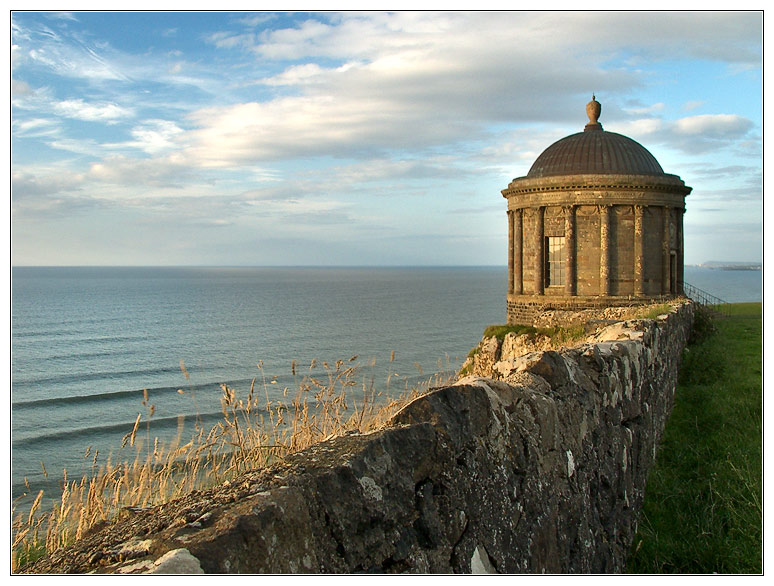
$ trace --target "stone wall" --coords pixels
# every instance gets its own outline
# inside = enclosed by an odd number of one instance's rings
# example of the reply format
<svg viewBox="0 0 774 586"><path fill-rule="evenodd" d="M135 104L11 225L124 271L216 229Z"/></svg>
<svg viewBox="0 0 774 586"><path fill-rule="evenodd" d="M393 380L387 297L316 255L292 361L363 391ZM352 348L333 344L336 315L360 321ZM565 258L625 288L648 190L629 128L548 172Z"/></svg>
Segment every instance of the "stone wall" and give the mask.
<svg viewBox="0 0 774 586"><path fill-rule="evenodd" d="M542 326L540 322L547 312L562 312L566 314L578 314L579 318L586 314L596 315L608 309L615 311L657 304L661 302L668 303L674 301L675 297L636 298L612 296L607 297L595 296L585 296L557 297L546 295L521 295L507 294L506 307L507 323L511 325L516 324Z"/></svg>
<svg viewBox="0 0 774 586"><path fill-rule="evenodd" d="M121 522L91 534L71 548L39 561L32 571L61 572L289 573L294 572L548 573L620 572L624 567L644 493L648 472L673 401L680 357L692 323L693 305L685 302L658 319L615 323L597 334L595 340L570 349L533 352L521 356L500 354L488 377L470 377L416 399L396 415L384 430L366 435L350 434L321 443L267 470L247 474L239 481L146 511L137 511Z"/></svg>

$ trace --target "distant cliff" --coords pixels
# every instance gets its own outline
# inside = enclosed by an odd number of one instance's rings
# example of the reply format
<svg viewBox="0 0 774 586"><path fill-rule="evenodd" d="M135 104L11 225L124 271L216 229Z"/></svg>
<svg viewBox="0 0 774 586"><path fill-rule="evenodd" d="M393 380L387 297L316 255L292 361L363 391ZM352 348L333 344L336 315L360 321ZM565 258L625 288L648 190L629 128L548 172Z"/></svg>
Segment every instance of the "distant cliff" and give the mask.
<svg viewBox="0 0 774 586"><path fill-rule="evenodd" d="M34 572L163 573L349 573L354 572L487 573L601 573L622 571L635 529L649 470L673 402L680 358L693 321L693 304L683 301L658 318L614 323L599 331L594 339L569 349L526 352L504 351L503 342L484 340L477 371L488 376L470 376L416 399L393 417L386 428L375 433L344 435L311 447L268 469L246 474L238 481L147 510L128 511L118 523L98 529L68 549L59 550L27 569Z"/></svg>
<svg viewBox="0 0 774 586"><path fill-rule="evenodd" d="M733 262L709 261L698 265L699 267L723 270L762 270L762 262L739 262L737 261Z"/></svg>

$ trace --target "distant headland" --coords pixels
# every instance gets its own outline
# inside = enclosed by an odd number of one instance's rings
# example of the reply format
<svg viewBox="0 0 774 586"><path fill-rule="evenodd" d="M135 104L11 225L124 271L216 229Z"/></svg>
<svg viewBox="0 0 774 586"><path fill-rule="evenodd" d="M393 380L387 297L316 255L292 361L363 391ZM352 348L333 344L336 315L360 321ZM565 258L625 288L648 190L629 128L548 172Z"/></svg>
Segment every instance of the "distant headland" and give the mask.
<svg viewBox="0 0 774 586"><path fill-rule="evenodd" d="M741 270L758 271L762 270L762 263L760 262L721 261L707 261L707 262L696 265L697 267L721 270Z"/></svg>

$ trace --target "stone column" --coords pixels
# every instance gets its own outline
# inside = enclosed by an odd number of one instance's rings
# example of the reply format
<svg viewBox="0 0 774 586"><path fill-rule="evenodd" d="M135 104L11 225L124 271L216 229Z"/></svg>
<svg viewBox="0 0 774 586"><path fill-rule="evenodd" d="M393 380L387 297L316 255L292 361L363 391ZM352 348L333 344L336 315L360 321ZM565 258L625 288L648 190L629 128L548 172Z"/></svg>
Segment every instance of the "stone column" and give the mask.
<svg viewBox="0 0 774 586"><path fill-rule="evenodd" d="M575 234L575 210L576 206L568 206L563 209L565 216L565 248L566 252L565 277L565 294L569 296L576 296L576 257Z"/></svg>
<svg viewBox="0 0 774 586"><path fill-rule="evenodd" d="M544 265L545 261L544 240L544 220L545 206L540 206L535 210L536 216L535 243L535 249L536 253L535 258L536 263L535 278L535 295L544 295Z"/></svg>
<svg viewBox="0 0 774 586"><path fill-rule="evenodd" d="M684 232L683 225L685 209L684 207L678 209L678 219L676 227L677 231L677 245L679 248L676 261L677 265L676 269L677 275L677 281L676 294L684 294L683 284L684 280Z"/></svg>
<svg viewBox="0 0 774 586"><path fill-rule="evenodd" d="M513 293L514 289L514 213L511 209L507 211L508 227L508 294Z"/></svg>
<svg viewBox="0 0 774 586"><path fill-rule="evenodd" d="M519 209L514 211L513 238L513 246L514 250L513 263L513 294L523 294L523 250L523 210Z"/></svg>
<svg viewBox="0 0 774 586"><path fill-rule="evenodd" d="M600 295L605 296L610 296L610 288L609 261L610 257L609 244L610 218L610 205L599 205L598 209L600 217Z"/></svg>
<svg viewBox="0 0 774 586"><path fill-rule="evenodd" d="M663 216L662 239L662 280L661 291L663 295L668 295L670 292L670 234L669 230L670 218L670 208L665 205L662 209Z"/></svg>
<svg viewBox="0 0 774 586"><path fill-rule="evenodd" d="M644 270L643 263L643 206L635 204L634 209L634 295L640 297L644 295L644 278L643 274Z"/></svg>

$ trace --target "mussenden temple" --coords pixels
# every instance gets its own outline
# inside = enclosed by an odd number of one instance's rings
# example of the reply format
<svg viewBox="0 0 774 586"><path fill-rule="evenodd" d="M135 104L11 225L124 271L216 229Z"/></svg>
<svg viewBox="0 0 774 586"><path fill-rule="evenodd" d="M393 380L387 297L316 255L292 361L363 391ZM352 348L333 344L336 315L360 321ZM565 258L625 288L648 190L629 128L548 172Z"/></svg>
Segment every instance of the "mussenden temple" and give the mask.
<svg viewBox="0 0 774 586"><path fill-rule="evenodd" d="M628 137L604 130L599 121L601 106L593 96L586 109L589 120L583 131L566 137L549 146L535 161L526 176L514 179L502 193L508 203L508 273L507 320L509 324L531 324L536 315L549 310L578 310L602 307L646 304L658 299L682 294L683 270L683 218L686 196L692 191L679 176L665 173L655 157L644 147Z"/></svg>

